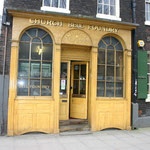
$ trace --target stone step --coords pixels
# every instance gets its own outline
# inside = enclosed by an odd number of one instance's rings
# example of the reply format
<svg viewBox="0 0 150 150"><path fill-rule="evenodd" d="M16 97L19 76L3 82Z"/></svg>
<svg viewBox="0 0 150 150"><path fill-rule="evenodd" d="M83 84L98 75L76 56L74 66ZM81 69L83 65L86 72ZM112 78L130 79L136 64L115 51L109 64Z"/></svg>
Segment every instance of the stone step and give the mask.
<svg viewBox="0 0 150 150"><path fill-rule="evenodd" d="M86 119L70 119L68 120L63 120L59 122L60 126L74 125L79 124L88 124L88 120Z"/></svg>
<svg viewBox="0 0 150 150"><path fill-rule="evenodd" d="M65 132L60 132L60 134L58 135L62 136L66 136L79 135L84 135L93 134L93 132L91 131L67 131Z"/></svg>

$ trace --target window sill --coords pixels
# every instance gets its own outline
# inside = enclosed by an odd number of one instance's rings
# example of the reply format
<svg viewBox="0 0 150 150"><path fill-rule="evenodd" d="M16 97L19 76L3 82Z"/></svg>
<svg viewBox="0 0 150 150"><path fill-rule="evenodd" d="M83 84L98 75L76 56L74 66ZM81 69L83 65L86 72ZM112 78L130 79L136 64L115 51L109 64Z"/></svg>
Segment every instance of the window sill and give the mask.
<svg viewBox="0 0 150 150"><path fill-rule="evenodd" d="M121 18L116 16L107 15L101 14L97 14L96 17L99 18L107 19L112 20L121 21Z"/></svg>
<svg viewBox="0 0 150 150"><path fill-rule="evenodd" d="M147 98L145 101L146 102L150 102L150 93L149 95L148 93Z"/></svg>
<svg viewBox="0 0 150 150"><path fill-rule="evenodd" d="M145 25L146 25L150 26L150 21L145 21Z"/></svg>
<svg viewBox="0 0 150 150"><path fill-rule="evenodd" d="M47 11L55 12L64 13L68 13L69 15L70 11L71 10L60 8L50 7L44 6L40 8L42 9L40 10Z"/></svg>

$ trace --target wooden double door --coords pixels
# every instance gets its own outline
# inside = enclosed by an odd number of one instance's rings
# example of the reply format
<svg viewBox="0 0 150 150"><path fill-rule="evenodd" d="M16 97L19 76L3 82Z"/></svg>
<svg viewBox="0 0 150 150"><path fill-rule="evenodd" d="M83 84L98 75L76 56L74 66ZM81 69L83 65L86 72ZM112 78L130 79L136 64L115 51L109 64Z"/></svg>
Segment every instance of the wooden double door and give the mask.
<svg viewBox="0 0 150 150"><path fill-rule="evenodd" d="M67 61L69 62L62 62L61 65L60 84L60 120L67 120L70 118L87 119L87 115L88 91L88 62L73 62Z"/></svg>

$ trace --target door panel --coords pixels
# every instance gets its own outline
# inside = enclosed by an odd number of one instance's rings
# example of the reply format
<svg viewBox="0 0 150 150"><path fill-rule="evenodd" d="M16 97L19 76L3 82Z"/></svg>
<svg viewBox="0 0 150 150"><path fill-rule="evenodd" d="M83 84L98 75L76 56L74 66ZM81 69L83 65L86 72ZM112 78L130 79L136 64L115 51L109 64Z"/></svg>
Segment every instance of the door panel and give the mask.
<svg viewBox="0 0 150 150"><path fill-rule="evenodd" d="M88 63L86 62L74 62L72 63L71 72L71 87L72 87L71 92L71 96L70 113L70 117L73 118L87 119L87 101L88 79Z"/></svg>

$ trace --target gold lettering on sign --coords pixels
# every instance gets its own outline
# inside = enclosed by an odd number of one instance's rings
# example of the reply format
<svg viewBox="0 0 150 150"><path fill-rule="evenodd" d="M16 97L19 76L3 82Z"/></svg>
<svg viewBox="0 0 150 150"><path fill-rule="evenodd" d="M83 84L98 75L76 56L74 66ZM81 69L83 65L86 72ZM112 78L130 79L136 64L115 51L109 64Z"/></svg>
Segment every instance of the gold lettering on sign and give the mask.
<svg viewBox="0 0 150 150"><path fill-rule="evenodd" d="M54 26L58 26L62 27L63 26L63 22L59 21L55 21L43 19L31 19L28 21L32 24L41 25L47 25Z"/></svg>
<svg viewBox="0 0 150 150"><path fill-rule="evenodd" d="M70 28L74 28L83 29L85 28L83 24L75 23L68 23L68 27Z"/></svg>

